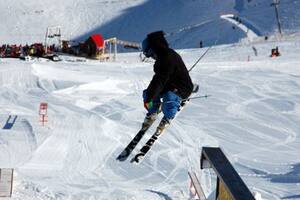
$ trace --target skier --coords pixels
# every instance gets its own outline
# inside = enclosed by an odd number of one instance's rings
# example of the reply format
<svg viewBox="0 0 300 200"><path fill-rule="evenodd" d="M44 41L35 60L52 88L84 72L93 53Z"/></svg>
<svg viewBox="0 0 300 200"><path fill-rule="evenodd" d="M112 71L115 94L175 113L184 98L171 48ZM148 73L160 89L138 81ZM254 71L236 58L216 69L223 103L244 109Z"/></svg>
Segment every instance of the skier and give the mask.
<svg viewBox="0 0 300 200"><path fill-rule="evenodd" d="M191 94L193 90L193 84L186 67L180 55L170 48L164 36L163 30L148 34L142 43L142 49L143 53L147 58L152 57L155 61L153 68L155 73L147 89L143 91L143 96L144 106L148 112L146 115L143 126L152 124L157 117L158 113L162 111L164 115L158 127L161 131L170 124L171 121L175 116L180 106L182 99L188 98Z"/></svg>
<svg viewBox="0 0 300 200"><path fill-rule="evenodd" d="M121 161L125 161L150 127L156 119L159 113L162 111L164 115L155 132L147 142L131 160L132 163L139 163L150 149L160 135L170 123L173 118L174 118L180 107L184 105L187 98L194 92L198 92L198 85L194 86L189 75L189 73L181 57L174 50L170 48L166 40L162 31L159 31L148 34L142 43L142 49L143 53L146 57L155 59L154 70L154 75L147 89L143 91L143 96L144 106L148 111L145 117L142 127L139 131L122 152L118 155L117 160ZM202 58L201 56L200 58L196 63Z"/></svg>

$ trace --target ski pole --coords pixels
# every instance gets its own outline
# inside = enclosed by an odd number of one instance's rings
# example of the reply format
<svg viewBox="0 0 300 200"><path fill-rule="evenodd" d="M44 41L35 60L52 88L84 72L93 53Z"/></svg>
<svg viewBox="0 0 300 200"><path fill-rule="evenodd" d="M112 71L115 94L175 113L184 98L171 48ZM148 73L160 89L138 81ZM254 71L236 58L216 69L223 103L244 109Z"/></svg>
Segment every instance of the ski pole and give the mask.
<svg viewBox="0 0 300 200"><path fill-rule="evenodd" d="M212 47L211 45L200 57L195 63L188 71L188 72L192 71L192 70L199 62L207 53Z"/></svg>
<svg viewBox="0 0 300 200"><path fill-rule="evenodd" d="M211 95L206 95L208 94L204 95L198 96L186 98L185 99L181 99L181 103L183 101L188 101L192 99L209 98L207 97L213 96ZM175 101L168 101L164 102L161 103L168 103L177 102Z"/></svg>
<svg viewBox="0 0 300 200"><path fill-rule="evenodd" d="M192 71L192 70L198 63L208 52L212 47L214 45L211 45L200 57L195 63L188 71L188 72ZM218 41L218 39L216 39L214 44L215 46Z"/></svg>
<svg viewBox="0 0 300 200"><path fill-rule="evenodd" d="M187 98L188 99L184 99L181 101L186 100L196 99L203 98L207 98L213 95L206 95L208 94L204 95L198 96Z"/></svg>

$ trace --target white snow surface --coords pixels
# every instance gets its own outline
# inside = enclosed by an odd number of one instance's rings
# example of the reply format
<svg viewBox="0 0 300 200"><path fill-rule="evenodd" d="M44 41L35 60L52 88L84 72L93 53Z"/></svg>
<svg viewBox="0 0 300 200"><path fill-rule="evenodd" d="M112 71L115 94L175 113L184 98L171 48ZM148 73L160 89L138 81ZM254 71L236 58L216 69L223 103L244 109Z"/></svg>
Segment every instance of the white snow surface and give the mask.
<svg viewBox="0 0 300 200"><path fill-rule="evenodd" d="M258 37L258 35L249 28L243 24L234 19L233 20L234 16L235 15L230 14L226 15L219 16L223 19L225 19L233 24L238 27L246 33L247 37L250 40L248 41L253 41L254 39Z"/></svg>
<svg viewBox="0 0 300 200"><path fill-rule="evenodd" d="M254 56L252 46L239 44L213 47L206 56L191 73L192 80L200 85L199 95L209 94L213 96L206 99L195 99L190 102L156 143L140 165L133 165L129 161L121 162L115 160L117 156L134 136L140 127L146 112L143 107L141 94L151 79L153 61L141 62L138 53L119 54L117 62L103 62L66 57L59 63L50 62L42 59L28 62L9 59L0 59L0 120L3 127L0 131L0 167L15 168L13 195L12 200L56 200L127 199L189 199L189 187L188 170L195 170L200 177L199 158L202 146L216 146L221 147L252 192L261 194L263 199L299 199L300 179L300 152L299 148L300 136L300 81L299 40L255 44L259 56ZM178 50L189 68L206 49ZM211 171L204 171L201 176L201 181L207 196L211 195L213 184ZM39 121L38 109L41 102L48 102L48 121L44 127ZM269 57L270 50L277 44L283 56L276 58ZM155 130L155 125L138 145L137 150L141 147ZM9 115L17 117L12 127L5 129Z"/></svg>

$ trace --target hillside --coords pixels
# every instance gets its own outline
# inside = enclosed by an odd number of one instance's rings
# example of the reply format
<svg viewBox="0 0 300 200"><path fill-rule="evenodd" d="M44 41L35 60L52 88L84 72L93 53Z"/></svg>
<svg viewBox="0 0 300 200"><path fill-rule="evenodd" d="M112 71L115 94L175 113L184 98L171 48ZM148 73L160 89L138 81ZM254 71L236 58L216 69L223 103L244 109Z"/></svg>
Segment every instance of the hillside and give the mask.
<svg viewBox="0 0 300 200"><path fill-rule="evenodd" d="M47 1L32 0L24 1L12 0L7 2L3 1L0 2L0 17L5 20L0 23L0 43L32 43L38 41L43 42L45 36L46 28L50 26L61 26L64 39L71 39L80 40L95 32L100 32L107 38L116 36L121 39L140 42L148 32L161 29L168 33L168 39L173 47L178 48L191 48L198 47L200 40L204 40L204 47L216 43L220 44L236 42L245 37L245 33L238 29L232 29L232 24L223 19L219 19L221 14L235 14L241 17L241 19L257 29L261 35L268 35L277 32L277 26L274 15L274 8L270 6L271 0L262 1L258 0L225 0L221 3L217 0L166 0L162 1L158 0L122 0L117 1L111 0L88 0L84 1L76 0L69 0L61 1L57 0ZM300 2L296 0L284 0L280 6L280 16L284 32L291 33L298 31L300 28L299 16Z"/></svg>

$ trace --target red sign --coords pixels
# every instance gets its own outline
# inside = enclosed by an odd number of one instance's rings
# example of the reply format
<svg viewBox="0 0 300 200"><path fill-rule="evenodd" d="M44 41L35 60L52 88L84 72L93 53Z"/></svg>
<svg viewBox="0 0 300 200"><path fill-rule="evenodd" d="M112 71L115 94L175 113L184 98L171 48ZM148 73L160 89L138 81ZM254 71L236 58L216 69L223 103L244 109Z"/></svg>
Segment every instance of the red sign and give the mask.
<svg viewBox="0 0 300 200"><path fill-rule="evenodd" d="M40 122L42 122L43 127L44 125L44 123L47 122L47 114L48 104L46 103L40 103L39 113L40 117Z"/></svg>

